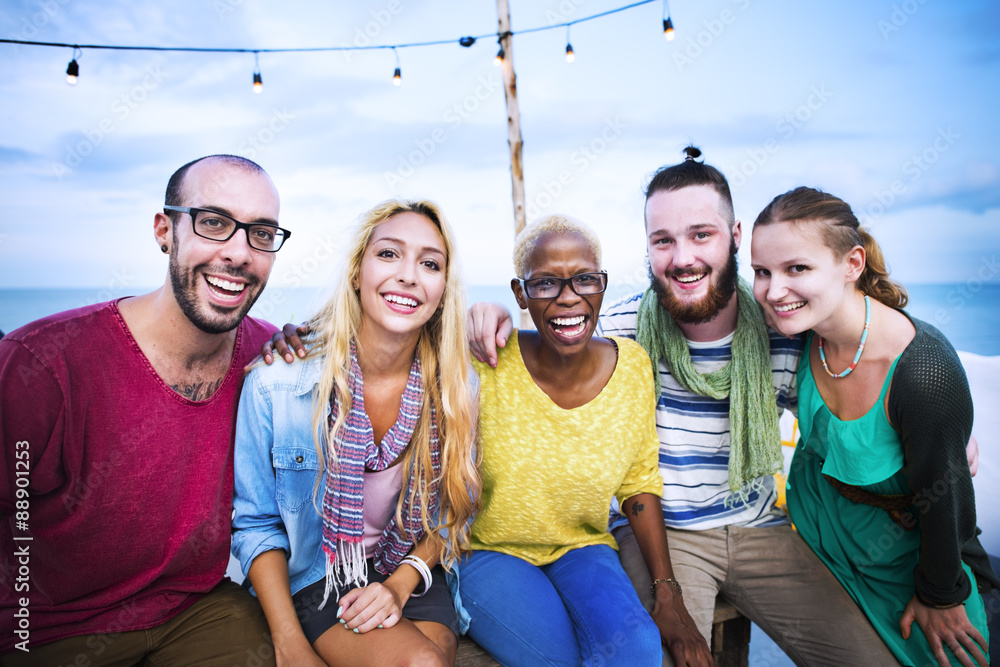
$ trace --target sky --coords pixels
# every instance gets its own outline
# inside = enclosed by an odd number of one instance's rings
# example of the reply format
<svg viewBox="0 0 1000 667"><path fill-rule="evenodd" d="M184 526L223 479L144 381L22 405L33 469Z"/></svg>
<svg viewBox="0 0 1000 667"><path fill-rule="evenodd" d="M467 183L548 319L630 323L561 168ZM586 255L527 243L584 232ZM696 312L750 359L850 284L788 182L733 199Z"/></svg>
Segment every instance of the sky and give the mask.
<svg viewBox="0 0 1000 667"><path fill-rule="evenodd" d="M392 86L393 51L260 54L263 93L252 92L253 54L82 50L78 85L67 85L64 74L73 49L0 44L0 288L74 286L140 291L163 283L167 265L153 238L152 223L171 172L194 157L230 152L256 160L270 173L282 197L281 222L294 236L280 252L269 284L283 287L329 285L346 229L363 211L390 197L427 198L438 202L455 229L463 272L469 285L503 285L512 276L513 221L505 101L494 36L461 48L458 37L497 32L496 4L489 0L414 1L120 0L4 0L0 37L68 43L264 49L401 43L445 39L450 45L398 49L402 85ZM681 161L683 146L694 142L731 180L737 216L747 228L772 197L799 185L816 186L846 199L882 243L894 276L906 283L1000 281L1000 84L1000 5L986 0L817 0L674 0L669 7L676 30L673 42L662 36L663 3L656 2L567 28L514 36L528 220L556 212L575 216L594 228L604 244L604 266L619 285L646 280L642 187L656 167ZM509 0L514 31L574 21L625 4L625 0ZM743 242L741 270L749 275L749 242ZM568 36L577 57L570 65L564 56Z"/></svg>

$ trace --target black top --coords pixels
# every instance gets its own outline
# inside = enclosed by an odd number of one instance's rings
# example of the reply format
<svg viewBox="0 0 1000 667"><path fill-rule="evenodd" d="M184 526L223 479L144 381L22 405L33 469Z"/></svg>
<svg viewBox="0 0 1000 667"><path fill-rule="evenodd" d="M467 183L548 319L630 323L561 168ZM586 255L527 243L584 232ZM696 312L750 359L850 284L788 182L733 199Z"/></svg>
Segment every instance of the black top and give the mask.
<svg viewBox="0 0 1000 667"><path fill-rule="evenodd" d="M971 584L961 568L960 560L964 560L976 575L982 592L1000 587L1000 581L991 569L989 558L978 539L981 532L976 525L975 496L966 453L973 422L973 403L966 375L956 352L940 331L923 321L910 317L917 333L901 355L892 380L887 408L890 422L899 433L904 446L904 472L908 475L910 488L918 495L915 504L920 516L921 539L919 561L914 573L917 595L924 603L945 604L963 601L971 592Z"/></svg>

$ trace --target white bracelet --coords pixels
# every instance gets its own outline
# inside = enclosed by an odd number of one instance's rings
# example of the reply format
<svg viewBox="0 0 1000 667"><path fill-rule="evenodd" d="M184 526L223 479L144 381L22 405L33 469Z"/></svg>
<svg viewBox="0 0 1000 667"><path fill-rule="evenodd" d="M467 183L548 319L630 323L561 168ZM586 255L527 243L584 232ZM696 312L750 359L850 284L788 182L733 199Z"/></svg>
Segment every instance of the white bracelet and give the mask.
<svg viewBox="0 0 1000 667"><path fill-rule="evenodd" d="M421 597L427 593L431 586L433 581L430 569L424 561L418 556L410 554L403 558L400 564L406 563L418 571L423 581L424 585L423 591L418 594L413 592L410 597Z"/></svg>

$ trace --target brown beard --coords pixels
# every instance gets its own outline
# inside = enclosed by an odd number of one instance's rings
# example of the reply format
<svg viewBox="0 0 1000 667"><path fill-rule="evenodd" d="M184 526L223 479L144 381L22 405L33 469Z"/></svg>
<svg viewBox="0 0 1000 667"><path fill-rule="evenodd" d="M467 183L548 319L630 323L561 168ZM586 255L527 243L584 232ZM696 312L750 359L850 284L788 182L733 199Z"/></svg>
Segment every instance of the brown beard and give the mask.
<svg viewBox="0 0 1000 667"><path fill-rule="evenodd" d="M245 270L230 268L219 272L247 280L246 290L251 290L250 295L237 311L221 311L211 304L206 304L207 308L217 315L219 319L213 319L203 314L199 309L196 294L195 281L200 279L197 271L206 265L200 265L185 273L177 261L176 250L179 246L175 230L172 236L173 244L169 258L169 275L174 296L182 312L192 324L205 333L214 334L225 333L236 328L251 309L262 292L263 286L257 287L261 281Z"/></svg>
<svg viewBox="0 0 1000 667"><path fill-rule="evenodd" d="M710 284L708 293L698 302L691 304L683 303L677 299L667 286L654 276L650 266L650 276L651 286L661 306L666 309L675 322L690 324L700 324L710 321L729 303L735 293L738 282L738 274L737 247L731 238L729 259L718 277L716 284ZM685 272L679 271L665 274L663 278L667 281L673 275L681 275ZM711 270L707 277L711 280L711 276L714 271Z"/></svg>

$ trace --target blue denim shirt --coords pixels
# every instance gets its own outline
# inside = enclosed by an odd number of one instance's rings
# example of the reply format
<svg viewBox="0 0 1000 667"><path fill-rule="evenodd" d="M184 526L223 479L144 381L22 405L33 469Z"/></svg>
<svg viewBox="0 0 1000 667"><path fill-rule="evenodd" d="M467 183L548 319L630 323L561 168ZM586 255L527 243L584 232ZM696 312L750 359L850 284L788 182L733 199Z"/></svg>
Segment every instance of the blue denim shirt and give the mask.
<svg viewBox="0 0 1000 667"><path fill-rule="evenodd" d="M290 586L292 594L325 577L325 556L322 550L322 518L318 510L325 484L325 471L316 487L317 472L321 467L312 430L313 416L313 395L321 377L323 357L319 356L287 364L278 359L273 365L255 367L245 379L237 416L234 464L235 476L232 551L246 577L253 560L266 550L283 549L288 560ZM465 634L471 617L461 604L458 589L458 564L446 575L459 618L460 631ZM478 374L470 374L470 391L478 398ZM324 426L329 416L329 403L325 404Z"/></svg>
<svg viewBox="0 0 1000 667"><path fill-rule="evenodd" d="M321 467L312 430L314 390L320 381L323 357L316 357L287 364L278 358L273 365L254 368L245 380L237 415L234 463L235 478L232 553L239 560L244 576L248 573L252 561L264 551L283 549L287 557L291 592L296 592L324 577L325 565L321 544L322 519L313 502L315 489L316 506L321 502L326 473L317 487L317 472Z"/></svg>

